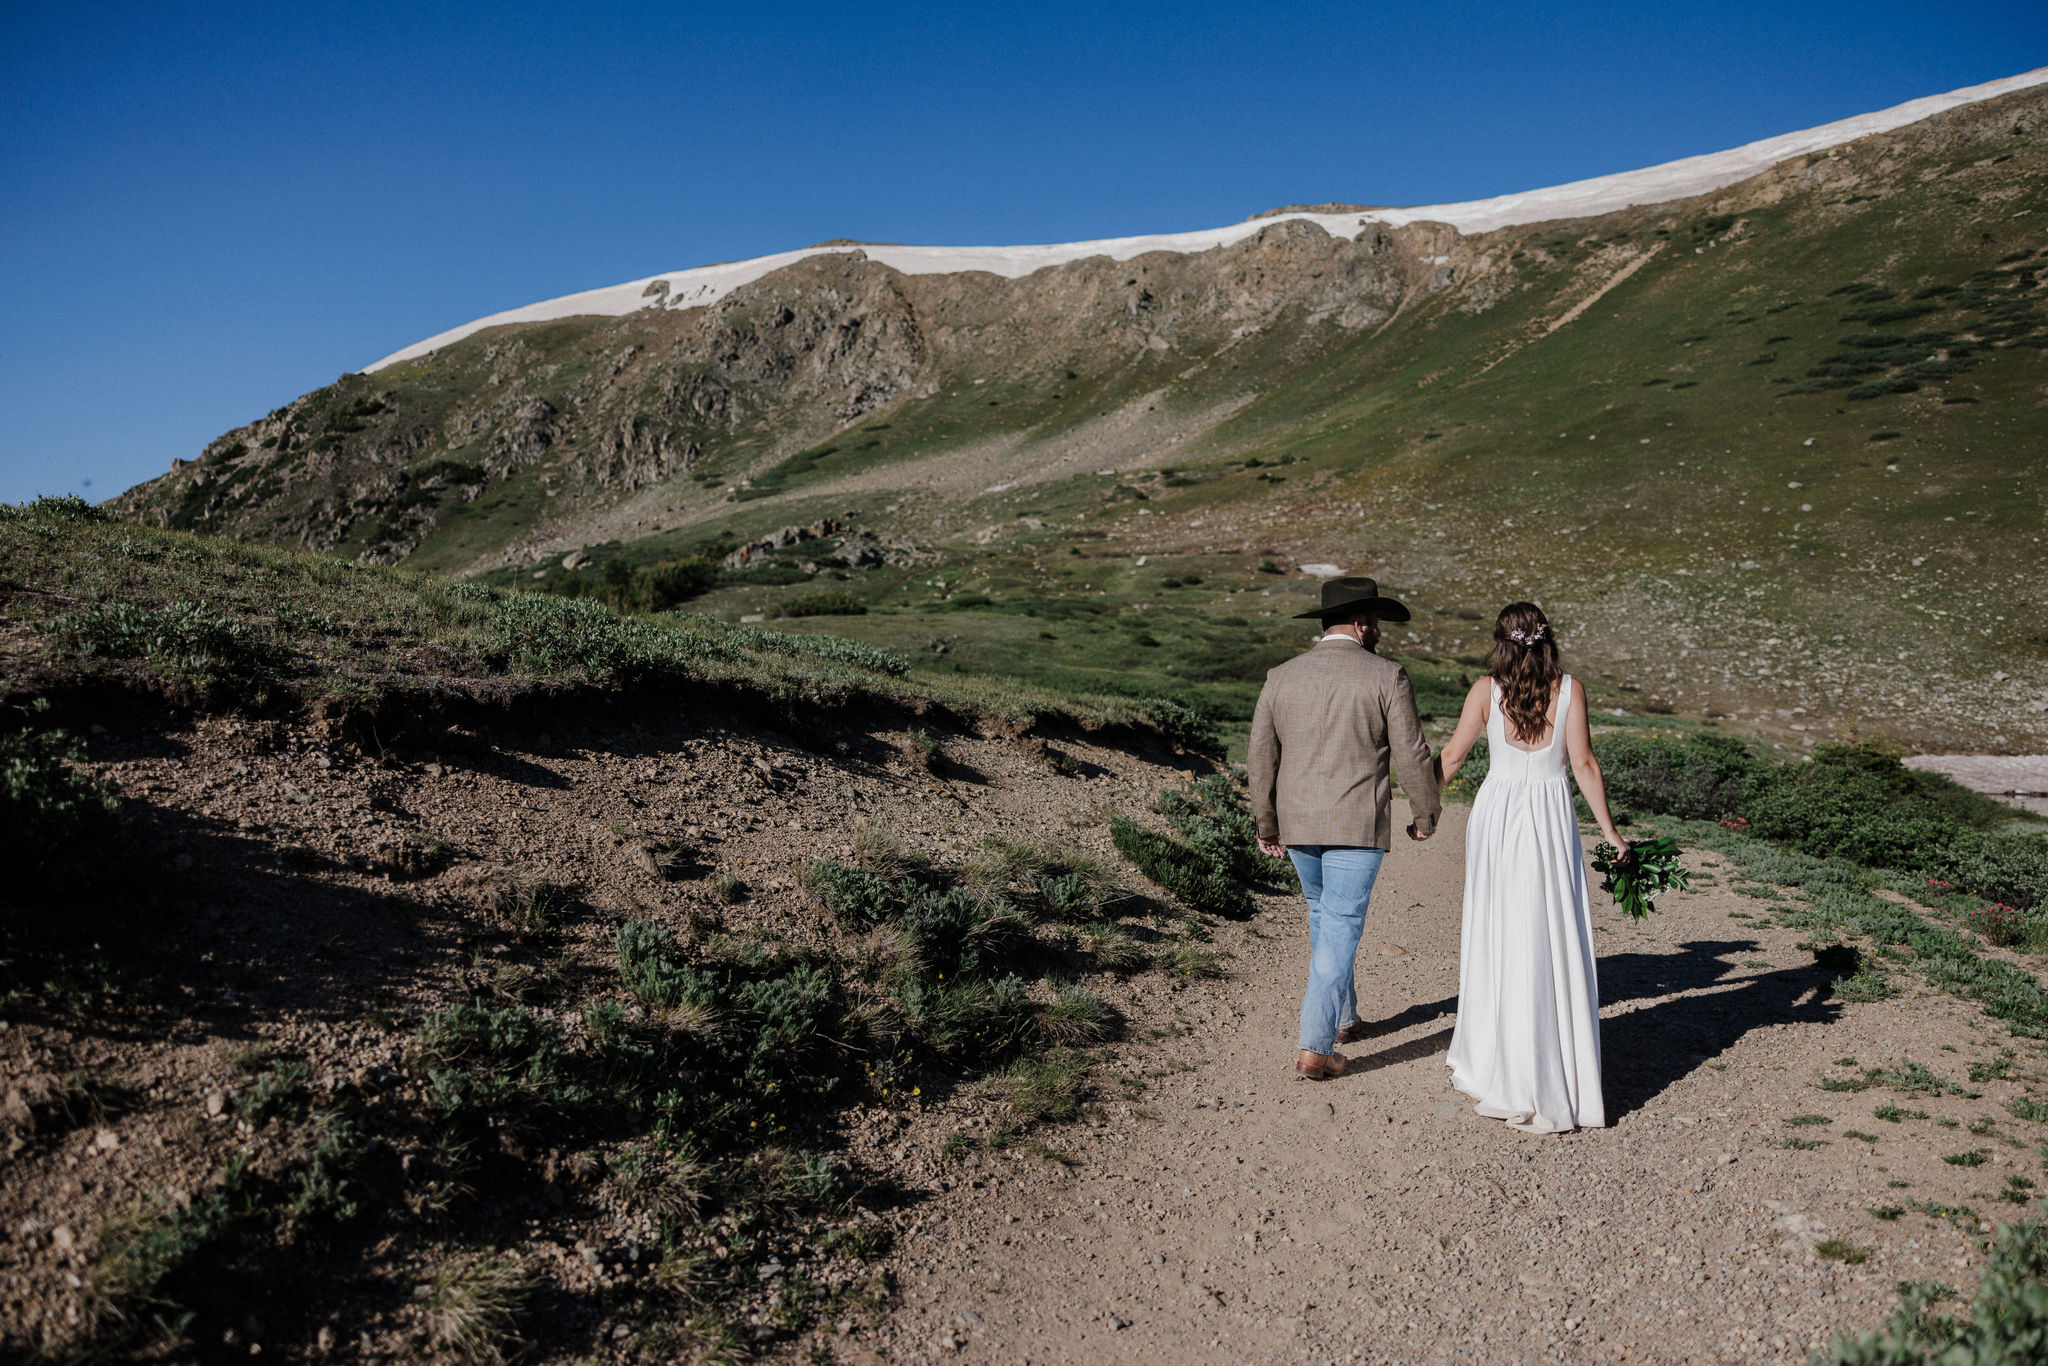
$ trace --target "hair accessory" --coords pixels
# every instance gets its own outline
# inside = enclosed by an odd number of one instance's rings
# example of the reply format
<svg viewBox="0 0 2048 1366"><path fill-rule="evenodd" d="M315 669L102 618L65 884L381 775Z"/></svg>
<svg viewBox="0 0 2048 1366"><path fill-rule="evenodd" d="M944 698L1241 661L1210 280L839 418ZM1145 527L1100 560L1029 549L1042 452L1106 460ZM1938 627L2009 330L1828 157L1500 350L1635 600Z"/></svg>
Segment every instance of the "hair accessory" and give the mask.
<svg viewBox="0 0 2048 1366"><path fill-rule="evenodd" d="M1508 633L1508 638L1522 645L1531 646L1541 641L1546 636L1546 628L1544 624L1539 624L1525 632L1522 628L1511 629Z"/></svg>

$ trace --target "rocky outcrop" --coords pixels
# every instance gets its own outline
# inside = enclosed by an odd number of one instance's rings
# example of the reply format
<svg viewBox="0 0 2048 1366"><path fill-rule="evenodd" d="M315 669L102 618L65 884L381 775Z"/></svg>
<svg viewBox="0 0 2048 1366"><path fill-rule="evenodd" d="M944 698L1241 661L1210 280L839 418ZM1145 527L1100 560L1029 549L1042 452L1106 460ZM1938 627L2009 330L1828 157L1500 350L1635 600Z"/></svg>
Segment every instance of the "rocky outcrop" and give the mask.
<svg viewBox="0 0 2048 1366"><path fill-rule="evenodd" d="M485 499L505 548L548 543L543 525L570 525L624 499L683 484L715 459L706 498L781 460L907 402L981 382L1057 373L1118 403L1155 391L1170 394L1176 371L1258 341L1301 361L1456 283L1461 239L1443 224L1367 228L1354 239L1335 238L1311 223L1285 219L1234 245L1202 253L1077 261L1015 280L980 274L904 276L857 251L808 258L702 307L654 308L620 318L574 319L476 336L410 365L338 381L214 442L200 458L122 496L123 509L172 525L349 553L395 563L430 545L451 511L504 488L513 496ZM913 550L871 537L836 551L850 563L904 563ZM458 485L421 476L434 465L478 469L481 478ZM1025 419L991 411L977 421L984 430Z"/></svg>

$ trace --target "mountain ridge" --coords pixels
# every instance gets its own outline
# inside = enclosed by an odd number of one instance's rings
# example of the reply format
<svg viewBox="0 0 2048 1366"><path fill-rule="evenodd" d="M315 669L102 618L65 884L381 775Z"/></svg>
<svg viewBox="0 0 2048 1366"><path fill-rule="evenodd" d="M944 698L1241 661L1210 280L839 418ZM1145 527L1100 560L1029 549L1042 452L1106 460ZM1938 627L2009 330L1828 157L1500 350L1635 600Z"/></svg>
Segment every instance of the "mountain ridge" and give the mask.
<svg viewBox="0 0 2048 1366"><path fill-rule="evenodd" d="M1201 251L1239 241L1250 227L1281 217L1313 221L1334 235L1348 236L1374 222L1391 228L1422 221L1445 222L1469 235L1508 226L1590 216L1697 196L1732 184L1789 159L1910 124L1948 110L2048 83L2048 67L2044 67L1728 149L1643 168L1465 202L1406 207L1326 205L1270 210L1218 229L1020 246L948 247L836 240L796 250L668 272L504 310L445 331L398 350L365 367L365 374L426 354L489 327L594 313L614 316L637 308L702 306L751 281L812 254L851 248L883 250L882 260L905 273L940 273L980 269L1013 276L1095 254L1123 261L1150 251Z"/></svg>

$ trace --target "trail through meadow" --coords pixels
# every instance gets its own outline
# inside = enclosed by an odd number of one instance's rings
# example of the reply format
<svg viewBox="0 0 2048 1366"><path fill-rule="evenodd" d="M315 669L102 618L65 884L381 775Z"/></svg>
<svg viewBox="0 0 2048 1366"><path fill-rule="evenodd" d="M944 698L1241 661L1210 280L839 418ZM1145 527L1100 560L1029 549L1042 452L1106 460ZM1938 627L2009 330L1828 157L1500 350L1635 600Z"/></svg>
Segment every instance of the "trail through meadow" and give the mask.
<svg viewBox="0 0 2048 1366"><path fill-rule="evenodd" d="M1258 920L1217 936L1233 954L1228 978L1165 998L1121 1063L1134 1095L1064 1134L1055 1159L1012 1152L973 1155L952 1194L931 1203L902 1244L903 1303L889 1357L999 1362L1799 1361L1840 1330L1869 1330L1895 1305L1895 1281L1933 1279L1969 1293L1979 1261L1972 1218L1929 1216L1914 1202L1996 1215L2005 1178L2041 1167L2000 1102L2016 1084L1994 1079L1974 1099L1820 1087L1909 1057L1954 1083L2016 1042L1968 1005L1918 988L1888 1002L1842 1005L1795 932L1740 922L1763 904L1732 889L1732 871L1711 855L1689 859L1705 876L1640 928L1597 907L1609 1129L1534 1137L1477 1116L1449 1086L1443 1060L1455 1021L1464 808L1454 807L1434 841L1397 848L1379 880L1359 965L1360 1010L1380 1030L1351 1048L1352 1075L1317 1085L1290 1072L1307 930L1299 898L1263 897ZM1966 1150L1985 1154L1974 1167L1942 1160ZM858 1340L840 1339L843 1357L868 1359ZM1874 1113L1895 1100L1906 1114L1888 1122Z"/></svg>

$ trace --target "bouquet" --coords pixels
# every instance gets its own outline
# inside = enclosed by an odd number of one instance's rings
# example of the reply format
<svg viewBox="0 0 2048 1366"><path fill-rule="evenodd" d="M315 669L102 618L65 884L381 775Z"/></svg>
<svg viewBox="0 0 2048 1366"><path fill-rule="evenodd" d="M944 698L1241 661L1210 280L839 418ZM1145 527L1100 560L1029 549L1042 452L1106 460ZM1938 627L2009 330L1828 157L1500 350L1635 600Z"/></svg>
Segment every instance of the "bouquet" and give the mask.
<svg viewBox="0 0 2048 1366"><path fill-rule="evenodd" d="M1620 908L1633 919L1642 920L1655 909L1655 898L1667 891L1689 889L1689 873L1679 865L1677 841L1669 836L1635 844L1624 852L1604 842L1596 846L1592 863L1593 870L1603 875L1602 890L1613 895Z"/></svg>

